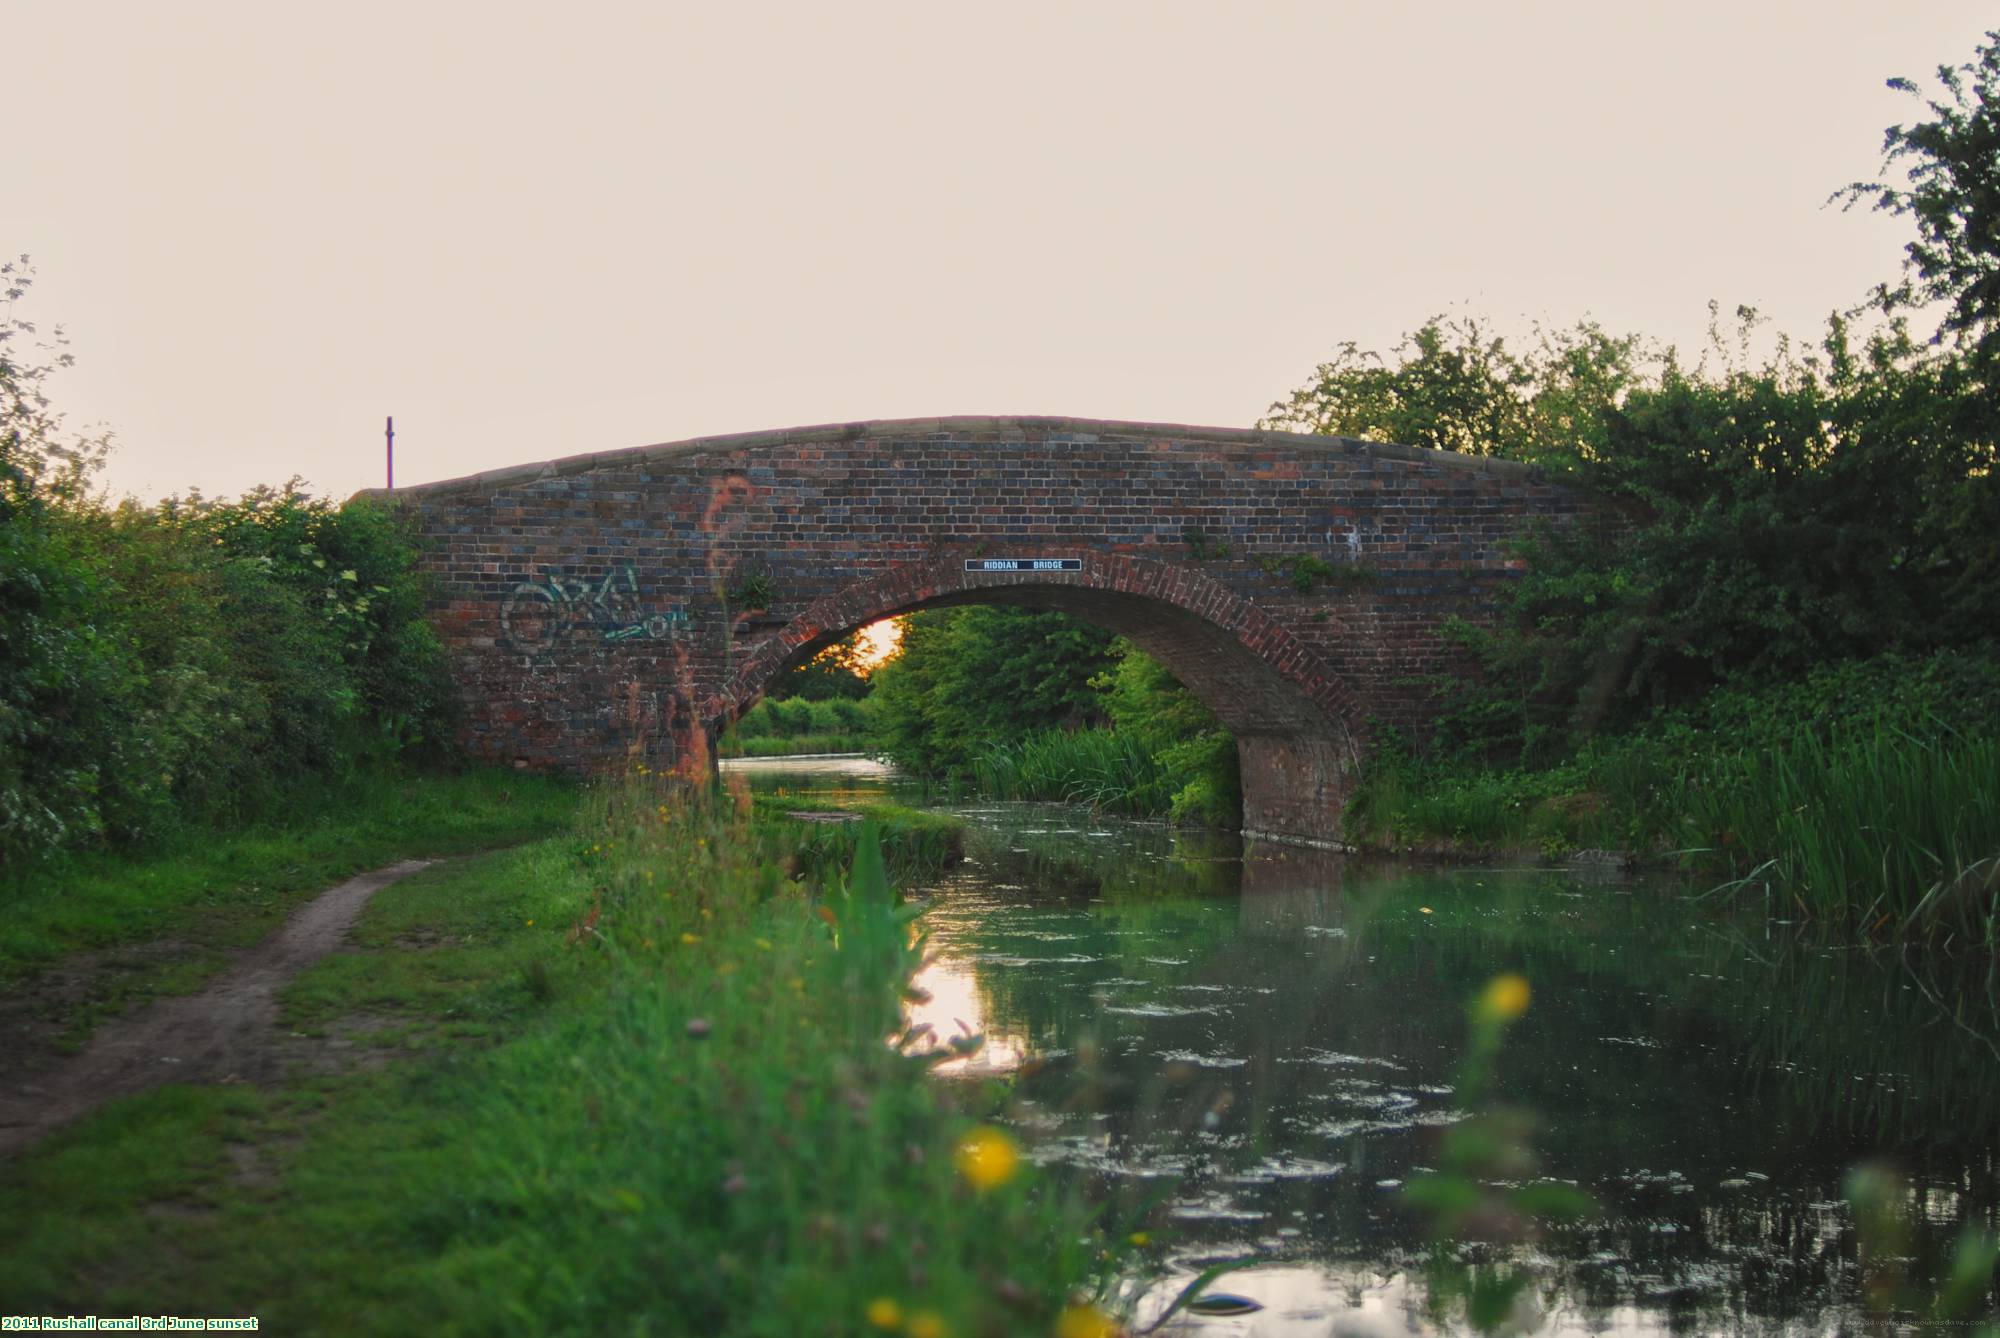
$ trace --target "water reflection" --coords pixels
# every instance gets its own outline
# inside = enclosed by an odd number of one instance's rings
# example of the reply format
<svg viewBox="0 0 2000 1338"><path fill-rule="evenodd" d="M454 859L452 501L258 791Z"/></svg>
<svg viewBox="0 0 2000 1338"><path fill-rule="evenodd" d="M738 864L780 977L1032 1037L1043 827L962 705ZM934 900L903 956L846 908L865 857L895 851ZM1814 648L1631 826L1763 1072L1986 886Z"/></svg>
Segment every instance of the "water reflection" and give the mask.
<svg viewBox="0 0 2000 1338"><path fill-rule="evenodd" d="M1035 1154L1126 1214L1171 1184L1149 1227L1182 1278L1215 1259L1255 1253L1265 1261L1229 1281L1269 1307L1255 1318L1190 1322L1190 1331L1229 1333L1428 1332L1424 1226L1399 1203L1402 1183L1438 1163L1438 1132L1463 1117L1452 1087L1466 1036L1466 1002L1498 971L1519 971L1534 983L1534 1005L1508 1036L1495 1095L1537 1115L1532 1141L1547 1171L1587 1189L1600 1211L1531 1243L1479 1248L1530 1265L1545 1332L1820 1332L1862 1325L1855 1238L1841 1180L1855 1162L1886 1157L1907 1177L1911 1271L1935 1278L1963 1222L1994 1224L2000 1191L2000 1018L1983 964L1958 977L1891 957L1814 948L1759 920L1728 921L1669 885L1585 882L1541 871L1409 870L1098 819L1056 807L960 804L974 831L967 862L930 891L934 961L921 981L933 997L914 1013L946 1041L963 1024L988 1036L988 1053L955 1065L961 1082L1009 1075L1015 1119L1036 1132Z"/></svg>
<svg viewBox="0 0 2000 1338"><path fill-rule="evenodd" d="M968 962L933 958L912 979L913 998L905 1008L911 1039L903 1048L913 1055L952 1054L935 1062L933 1071L953 1077L992 1077L1013 1073L1027 1055L1027 1037L1010 1033L988 1019L977 968ZM983 1042L969 1053L952 1041L968 1041L980 1037Z"/></svg>

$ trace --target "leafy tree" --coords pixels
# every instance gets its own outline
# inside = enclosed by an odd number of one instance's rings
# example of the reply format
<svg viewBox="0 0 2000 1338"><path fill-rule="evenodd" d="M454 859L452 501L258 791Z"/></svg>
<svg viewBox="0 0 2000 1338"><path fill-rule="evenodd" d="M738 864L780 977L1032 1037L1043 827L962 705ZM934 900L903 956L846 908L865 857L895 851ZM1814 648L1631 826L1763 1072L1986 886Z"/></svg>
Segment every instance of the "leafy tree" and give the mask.
<svg viewBox="0 0 2000 1338"><path fill-rule="evenodd" d="M1512 698L1535 705L1520 723L1526 743L1559 742L1558 721L1585 732L1691 700L1734 675L1793 675L1822 660L1864 654L1884 643L1913 644L1929 636L1931 598L1911 551L1918 543L1912 479L1865 431L1854 431L1825 384L1798 363L1781 362L1716 378L1670 370L1660 386L1633 392L1622 409L1605 417L1603 449L1588 473L1592 485L1639 508L1627 524L1542 532L1522 544L1529 568L1510 594L1510 625L1499 634L1476 636L1492 667L1526 680Z"/></svg>
<svg viewBox="0 0 2000 1338"><path fill-rule="evenodd" d="M1113 645L1116 668L1091 680L1116 731L1130 737L1155 756L1169 779L1173 819L1195 819L1212 825L1235 827L1242 817L1239 763L1235 740L1212 712L1158 661L1120 637Z"/></svg>
<svg viewBox="0 0 2000 1338"><path fill-rule="evenodd" d="M1883 173L1902 167L1906 187L1883 180L1854 183L1834 197L1850 204L1872 200L1875 209L1914 219L1918 236L1906 245L1905 271L1901 283L1878 290L1878 304L1891 314L1936 301L1946 305L1939 334L1952 338L1990 394L2000 365L2000 31L1990 31L1969 62L1936 70L1944 95L1924 100L1932 119L1885 130ZM1916 83L1900 77L1889 80L1888 87L1922 99Z"/></svg>
<svg viewBox="0 0 2000 1338"><path fill-rule="evenodd" d="M1912 310L1937 302L1945 308L1934 344L1949 343L1953 356L1935 360L1924 371L1936 379L1930 393L1949 407L1948 438L1963 454L1963 478L1937 500L1934 530L1959 550L1952 561L1946 615L1961 634L1972 624L1993 628L1992 590L2000 583L2000 370L2000 31L1989 31L1969 62L1936 70L1942 94L1924 101L1931 119L1885 130L1883 180L1855 183L1834 197L1912 219L1918 236L1908 244L1901 282L1878 289L1874 304L1895 321L1891 336L1902 339L1902 322ZM1906 340L1892 361L1900 371L1915 362ZM1921 99L1914 82L1896 77L1888 86ZM1906 185L1891 184L1886 178L1899 167Z"/></svg>
<svg viewBox="0 0 2000 1338"><path fill-rule="evenodd" d="M964 771L986 749L998 743L1013 743L1040 729L1086 725L1104 719L1091 678L1112 667L1111 634L1062 614L993 606L923 610L907 618L900 653L875 673L876 728L886 752L901 765L931 776Z"/></svg>
<svg viewBox="0 0 2000 1338"><path fill-rule="evenodd" d="M857 660L861 632L857 630L781 676L769 689L767 695L773 698L818 701L837 699L858 700L868 695L871 687L870 676L862 671Z"/></svg>
<svg viewBox="0 0 2000 1338"><path fill-rule="evenodd" d="M1452 681L1437 744L1449 750L1547 761L1586 734L1692 701L1728 680L1793 678L1817 664L1897 649L1917 652L1985 640L1996 624L1996 511L1990 438L1974 435L1949 362L1923 357L1896 325L1874 331L1856 347L1848 321L1835 317L1820 348L1800 351L1782 337L1762 359L1751 354L1760 320L1747 308L1726 324L1712 306L1709 346L1693 365L1636 341L1570 338L1561 357L1513 358L1498 341L1478 342L1475 325L1428 326L1399 345L1402 361L1329 364L1289 402L1311 407L1320 430L1369 431L1368 424L1429 422L1453 425L1423 444L1464 443L1467 423L1483 424L1493 452L1565 467L1573 481L1612 504L1602 523L1523 535L1516 543L1528 562L1499 627L1458 629L1488 668L1482 681Z"/></svg>
<svg viewBox="0 0 2000 1338"><path fill-rule="evenodd" d="M91 625L86 611L105 603L107 592L87 546L67 519L106 443L68 436L48 397L45 383L57 369L72 363L58 329L48 341L16 309L34 281L24 256L0 267L0 468L0 864L18 868L60 845L92 838L103 826L97 796L106 768L119 760L117 719L106 705L126 669L127 649Z"/></svg>
<svg viewBox="0 0 2000 1338"><path fill-rule="evenodd" d="M50 503L79 501L87 495L89 479L100 469L112 443L108 432L90 436L68 432L63 415L54 409L47 393L47 383L58 370L74 365L63 330L58 325L44 338L37 324L24 318L17 309L35 282L30 258L24 255L17 260L0 264L0 521L23 511L37 512Z"/></svg>
<svg viewBox="0 0 2000 1338"><path fill-rule="evenodd" d="M1660 351L1636 336L1612 336L1592 321L1553 331L1538 329L1525 353L1487 332L1477 319L1434 317L1398 343L1389 358L1348 341L1305 384L1271 407L1259 427L1360 438L1568 467L1599 449L1605 414L1662 361Z"/></svg>
<svg viewBox="0 0 2000 1338"><path fill-rule="evenodd" d="M255 569L256 584L284 589L314 616L315 635L327 638L324 655L351 678L314 707L321 715L362 722L391 746L440 745L449 733L451 702L443 648L424 616L424 585L416 570L414 547L397 516L365 500L339 506L306 495L296 477L280 488L259 487L228 503L191 495L162 502L156 520L217 551L218 556ZM260 641L239 646L239 656L270 679L292 672L288 654ZM231 598L268 599L261 593ZM303 722L288 710L283 718Z"/></svg>

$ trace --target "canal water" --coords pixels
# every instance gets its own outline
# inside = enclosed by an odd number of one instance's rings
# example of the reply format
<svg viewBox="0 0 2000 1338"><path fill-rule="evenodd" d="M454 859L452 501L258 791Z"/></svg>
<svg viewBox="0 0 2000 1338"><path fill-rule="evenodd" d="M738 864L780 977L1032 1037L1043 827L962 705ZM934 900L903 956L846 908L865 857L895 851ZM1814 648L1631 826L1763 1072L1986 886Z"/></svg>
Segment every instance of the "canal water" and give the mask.
<svg viewBox="0 0 2000 1338"><path fill-rule="evenodd" d="M1946 965L1816 944L1802 926L1764 912L1731 914L1686 886L1542 869L1408 867L1180 832L1055 805L923 799L872 763L748 767L756 786L839 801L882 795L958 814L970 824L967 860L921 893L934 960L918 979L931 998L912 1013L944 1040L968 1030L986 1038L973 1057L940 1065L940 1082L1007 1083L1006 1108L1034 1158L1078 1179L1124 1229L1145 1231L1143 1253L1160 1274L1139 1307L1143 1319L1209 1263L1255 1258L1215 1285L1264 1306L1248 1317L1186 1317L1172 1331L1252 1335L1463 1331L1466 1310L1453 1285L1498 1270L1527 1276L1519 1310L1545 1333L1916 1333L1966 1224L2000 1227L2000 1018L1988 962ZM1404 1192L1412 1180L1452 1171L1452 1130L1502 1130L1507 1175L1486 1174L1479 1203L1443 1246ZM1473 1000L1504 972L1527 978L1532 1003L1506 1031L1484 1092L1464 1092ZM1592 1201L1581 1217L1550 1223L1499 1208L1513 1188L1571 1184ZM1845 1190L1857 1168L1887 1189L1883 1224L1858 1224Z"/></svg>

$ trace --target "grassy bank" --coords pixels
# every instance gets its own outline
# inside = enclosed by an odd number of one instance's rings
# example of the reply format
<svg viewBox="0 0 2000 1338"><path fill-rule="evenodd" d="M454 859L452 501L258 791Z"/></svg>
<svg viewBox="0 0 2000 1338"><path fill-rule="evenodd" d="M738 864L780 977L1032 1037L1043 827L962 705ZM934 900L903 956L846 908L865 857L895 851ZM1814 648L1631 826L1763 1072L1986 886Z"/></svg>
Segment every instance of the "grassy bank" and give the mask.
<svg viewBox="0 0 2000 1338"><path fill-rule="evenodd" d="M882 802L842 805L842 811L856 814L860 821L815 821L791 816L798 813L824 811L824 804L761 795L754 801L759 817L796 875L820 884L843 875L853 862L862 840L878 840L890 876L898 881L931 878L963 859L965 823L950 816Z"/></svg>
<svg viewBox="0 0 2000 1338"><path fill-rule="evenodd" d="M421 1057L371 1072L302 1081L281 1091L173 1088L125 1101L0 1167L0 1291L19 1312L252 1314L281 1331L454 1332L850 1334L880 1327L909 1334L1048 1333L1118 1260L1080 1210L1051 1192L1008 1138L982 1123L984 1095L928 1083L925 1067L882 1044L919 953L878 869L866 865L818 902L778 875L775 838L733 807L685 809L663 795L594 799L579 831L418 875L381 893L363 917L356 951L323 961L286 995L291 1028L350 1036L365 1050Z"/></svg>
<svg viewBox="0 0 2000 1338"><path fill-rule="evenodd" d="M569 822L578 795L575 786L561 780L493 770L471 770L453 775L364 774L302 794L300 814L234 831L184 831L145 850L69 857L6 895L0 922L0 987L82 950L164 941L181 944L192 953L246 946L265 935L300 899L361 870L404 858L458 854L544 836Z"/></svg>
<svg viewBox="0 0 2000 1338"><path fill-rule="evenodd" d="M1065 801L1140 817L1164 817L1170 811L1172 795L1157 757L1130 736L1101 728L1067 731L1056 729L1033 733L1017 743L996 745L977 757L973 765L973 779L981 791L998 798Z"/></svg>
<svg viewBox="0 0 2000 1338"><path fill-rule="evenodd" d="M1736 874L1733 891L1766 893L1816 919L1872 934L1890 929L1927 936L1958 932L2000 946L2000 741L1941 733L1918 737L1886 730L1865 736L1826 741L1807 733L1785 752L1725 754L1706 775L1678 777L1668 797L1687 831L1708 843L1698 856L1704 864Z"/></svg>
<svg viewBox="0 0 2000 1338"><path fill-rule="evenodd" d="M1240 817L1234 744L1226 735L1200 736L1188 741L1162 744L1145 739L1137 729L1087 729L1037 731L1017 743L995 745L976 758L971 773L981 791L999 798L1072 802L1115 814L1233 828Z"/></svg>
<svg viewBox="0 0 2000 1338"><path fill-rule="evenodd" d="M1925 658L1897 657L1830 667L1796 683L1728 690L1627 734L1593 740L1556 765L1533 769L1483 766L1476 756L1383 751L1347 808L1348 835L1362 844L1494 852L1530 850L1557 857L1582 848L1610 848L1683 864L1717 879L1732 893L1754 895L1846 932L1937 939L1967 936L2000 944L2000 746L1991 723L2000 716L2000 666L1986 656L1942 655Z"/></svg>

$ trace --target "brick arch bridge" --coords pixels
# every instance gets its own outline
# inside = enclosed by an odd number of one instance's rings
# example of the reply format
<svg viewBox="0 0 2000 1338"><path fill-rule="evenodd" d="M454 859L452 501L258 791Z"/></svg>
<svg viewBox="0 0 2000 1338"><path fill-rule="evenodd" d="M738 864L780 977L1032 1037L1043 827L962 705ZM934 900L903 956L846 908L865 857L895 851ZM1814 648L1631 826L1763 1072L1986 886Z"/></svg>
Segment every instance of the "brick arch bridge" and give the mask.
<svg viewBox="0 0 2000 1338"><path fill-rule="evenodd" d="M1465 668L1443 631L1448 618L1489 619L1513 565L1500 542L1538 519L1570 524L1585 506L1578 496L1516 463L1344 439L1269 432L1049 418L979 417L827 425L582 455L367 496L403 508L424 540L436 625L450 652L464 707L463 743L475 755L519 765L595 772L635 761L697 773L708 766L714 738L783 670L875 618L943 604L996 603L1065 611L1123 634L1164 662L1236 735L1242 758L1246 831L1286 840L1337 842L1342 802L1378 722L1421 732L1429 722L1432 681Z"/></svg>

